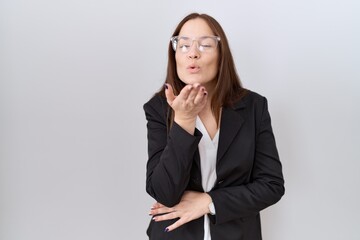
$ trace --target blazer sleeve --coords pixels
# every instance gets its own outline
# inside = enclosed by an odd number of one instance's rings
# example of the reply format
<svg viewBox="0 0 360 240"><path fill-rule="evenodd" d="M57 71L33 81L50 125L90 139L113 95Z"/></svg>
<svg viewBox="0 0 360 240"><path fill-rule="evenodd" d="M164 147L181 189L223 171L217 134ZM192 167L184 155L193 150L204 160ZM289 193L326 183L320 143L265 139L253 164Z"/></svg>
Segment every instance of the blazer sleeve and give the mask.
<svg viewBox="0 0 360 240"><path fill-rule="evenodd" d="M179 203L183 194L189 183L191 169L195 152L197 151L198 144L202 135L197 129L193 136L187 132L174 122L168 133L166 124L167 120L166 112L167 104L160 96L156 96L144 105L144 109L147 122L148 156L146 178L146 192L150 195L157 201L166 206L171 207Z"/></svg>
<svg viewBox="0 0 360 240"><path fill-rule="evenodd" d="M232 186L221 188L217 188L208 193L212 197L216 210L216 216L210 216L212 223L219 224L232 220L256 215L262 210L280 200L284 193L284 181L282 171L282 166L278 154L272 129L270 116L268 110L266 98L262 97L261 106L258 111L256 119L260 119L256 124L256 141L253 166L251 174L250 182L246 184L237 186Z"/></svg>

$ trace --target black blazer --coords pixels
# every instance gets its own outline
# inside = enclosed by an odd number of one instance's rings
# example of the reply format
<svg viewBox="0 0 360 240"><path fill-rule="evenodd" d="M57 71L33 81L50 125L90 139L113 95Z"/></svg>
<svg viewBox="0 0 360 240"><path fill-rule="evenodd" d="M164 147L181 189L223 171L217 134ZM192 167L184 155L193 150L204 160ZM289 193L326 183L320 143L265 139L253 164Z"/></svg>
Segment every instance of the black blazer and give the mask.
<svg viewBox="0 0 360 240"><path fill-rule="evenodd" d="M215 206L216 216L210 216L210 228L212 240L261 240L260 216L259 212L265 208L279 201L284 193L284 183L281 164L279 158L271 125L266 98L248 90L247 95L231 107L223 108L221 118L216 168L217 180L213 189L208 193L211 197ZM202 135L196 128L194 135L189 134L174 122L171 129L167 130L168 112L168 105L165 98L156 95L144 105L147 122L148 136L148 152L149 158L147 163L146 190L155 200L169 207L176 205L180 200L185 190L193 190L203 192L201 183L200 160L198 145ZM204 235L203 224L203 216L186 224L171 232L164 232L165 228L177 220L176 219L162 222L151 221L147 231L149 238L153 240L203 240Z"/></svg>

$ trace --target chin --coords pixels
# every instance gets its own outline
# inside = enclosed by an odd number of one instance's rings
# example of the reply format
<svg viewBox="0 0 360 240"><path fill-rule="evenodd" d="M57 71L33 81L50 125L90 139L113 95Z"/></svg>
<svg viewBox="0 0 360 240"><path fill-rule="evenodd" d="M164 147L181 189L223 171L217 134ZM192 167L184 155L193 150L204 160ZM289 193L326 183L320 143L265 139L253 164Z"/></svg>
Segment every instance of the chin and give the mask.
<svg viewBox="0 0 360 240"><path fill-rule="evenodd" d="M207 83L209 81L204 81L203 79L194 77L184 77L186 78L181 78L182 82L183 82L188 85L189 85L193 84L198 83L202 85Z"/></svg>

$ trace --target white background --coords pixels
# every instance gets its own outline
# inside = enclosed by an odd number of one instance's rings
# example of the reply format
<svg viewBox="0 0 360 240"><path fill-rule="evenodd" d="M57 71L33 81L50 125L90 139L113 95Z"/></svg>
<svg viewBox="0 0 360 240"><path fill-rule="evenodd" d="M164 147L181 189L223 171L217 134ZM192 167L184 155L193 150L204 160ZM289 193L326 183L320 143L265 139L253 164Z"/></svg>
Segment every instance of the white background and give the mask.
<svg viewBox="0 0 360 240"><path fill-rule="evenodd" d="M360 4L358 0L248 1L181 1L49 0L1 0L0 8L0 240L50 240L146 239L145 231L149 220L148 211L153 200L145 193L145 169L147 157L146 122L142 106L163 83L166 69L168 41L178 22L189 13L195 11L212 15L220 22L228 36L239 74L244 86L267 97L286 182L286 194L280 202L262 212L263 235L265 240L341 239L352 240L359 239L360 165L360 76L359 72L360 54Z"/></svg>

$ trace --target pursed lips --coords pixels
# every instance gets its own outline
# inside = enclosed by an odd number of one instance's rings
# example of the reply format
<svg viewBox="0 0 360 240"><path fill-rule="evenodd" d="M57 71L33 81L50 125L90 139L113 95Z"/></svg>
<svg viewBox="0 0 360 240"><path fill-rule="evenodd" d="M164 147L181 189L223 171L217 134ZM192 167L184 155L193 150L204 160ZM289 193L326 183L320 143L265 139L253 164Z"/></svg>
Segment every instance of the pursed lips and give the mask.
<svg viewBox="0 0 360 240"><path fill-rule="evenodd" d="M188 70L188 72L192 73L196 73L200 71L200 67L199 66L195 64L193 64L189 65L186 69Z"/></svg>

